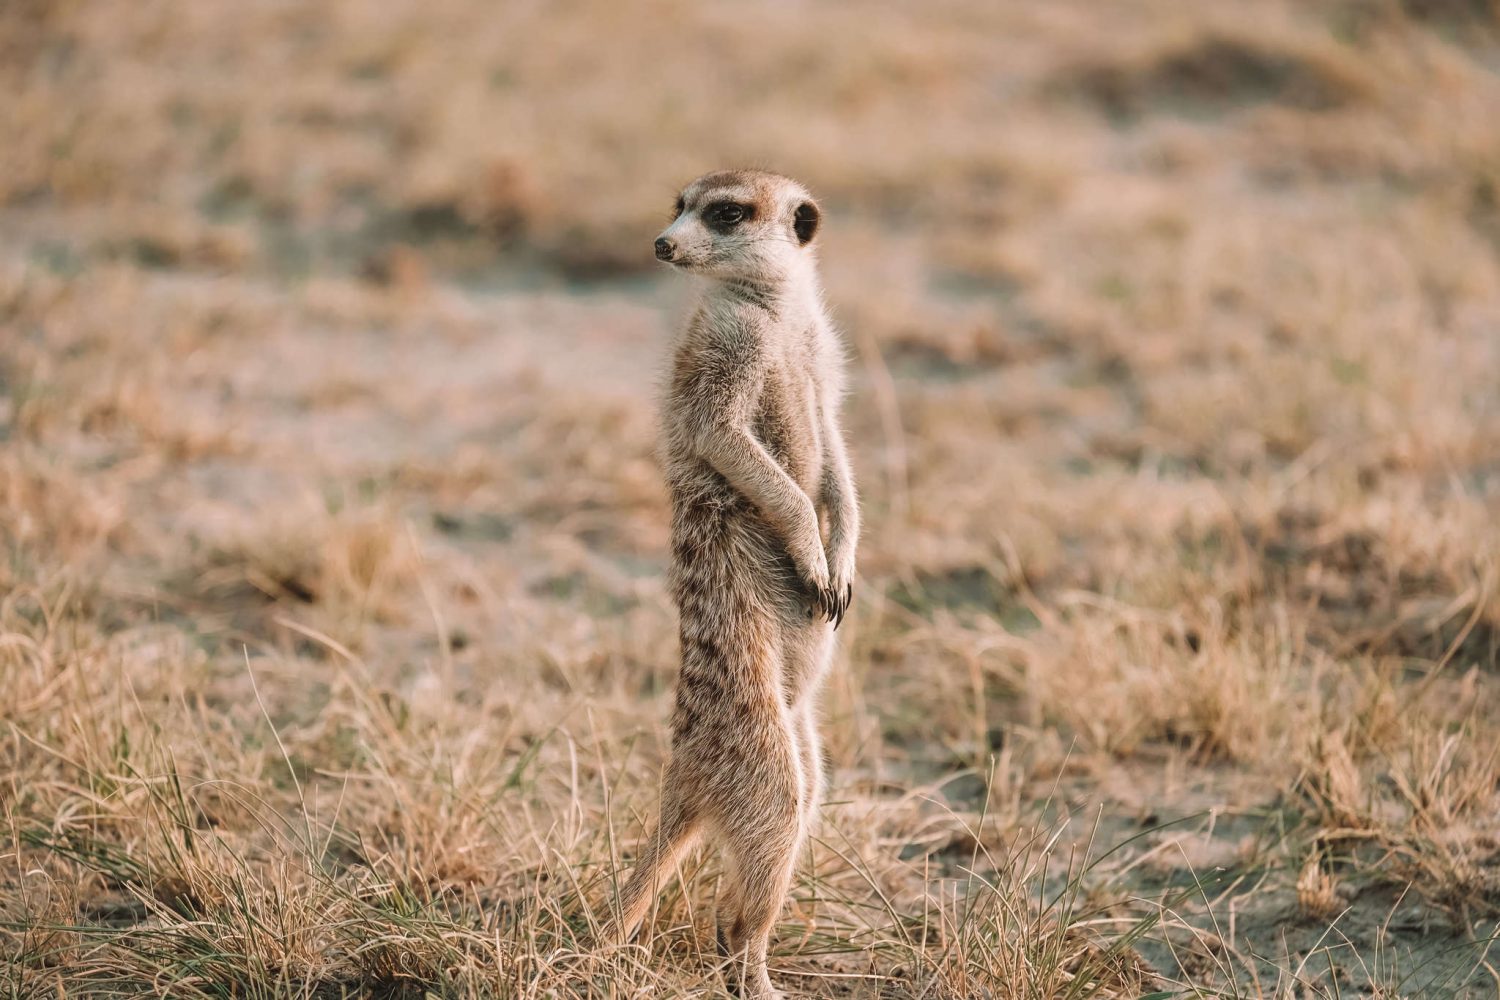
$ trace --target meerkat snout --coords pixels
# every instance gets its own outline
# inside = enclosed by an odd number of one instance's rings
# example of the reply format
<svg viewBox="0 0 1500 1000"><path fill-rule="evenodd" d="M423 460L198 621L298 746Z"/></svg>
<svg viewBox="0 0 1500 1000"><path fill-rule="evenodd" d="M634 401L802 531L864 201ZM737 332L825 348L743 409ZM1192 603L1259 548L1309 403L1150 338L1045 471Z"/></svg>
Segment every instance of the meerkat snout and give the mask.
<svg viewBox="0 0 1500 1000"><path fill-rule="evenodd" d="M658 237L655 242L655 255L657 259L666 262L670 262L674 255L676 246L674 241L665 237Z"/></svg>

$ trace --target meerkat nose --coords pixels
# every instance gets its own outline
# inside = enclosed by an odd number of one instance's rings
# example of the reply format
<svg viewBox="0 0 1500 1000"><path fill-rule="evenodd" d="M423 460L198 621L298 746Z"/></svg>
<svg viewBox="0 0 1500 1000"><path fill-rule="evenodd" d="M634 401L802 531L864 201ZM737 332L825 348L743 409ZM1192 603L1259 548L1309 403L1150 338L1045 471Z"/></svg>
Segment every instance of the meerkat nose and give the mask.
<svg viewBox="0 0 1500 1000"><path fill-rule="evenodd" d="M674 241L664 237L660 237L655 242L655 255L657 259L664 261L670 261L675 253L676 245Z"/></svg>

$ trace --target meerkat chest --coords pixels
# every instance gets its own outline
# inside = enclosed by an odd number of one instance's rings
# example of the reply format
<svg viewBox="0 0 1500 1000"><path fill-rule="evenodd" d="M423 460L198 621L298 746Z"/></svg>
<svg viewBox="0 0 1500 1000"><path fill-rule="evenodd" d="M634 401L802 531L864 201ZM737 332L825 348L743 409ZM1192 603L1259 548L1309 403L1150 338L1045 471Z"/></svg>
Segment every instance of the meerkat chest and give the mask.
<svg viewBox="0 0 1500 1000"><path fill-rule="evenodd" d="M756 410L753 432L794 480L806 489L816 482L821 472L823 448L821 438L819 384L807 359L789 358L774 364L766 380Z"/></svg>

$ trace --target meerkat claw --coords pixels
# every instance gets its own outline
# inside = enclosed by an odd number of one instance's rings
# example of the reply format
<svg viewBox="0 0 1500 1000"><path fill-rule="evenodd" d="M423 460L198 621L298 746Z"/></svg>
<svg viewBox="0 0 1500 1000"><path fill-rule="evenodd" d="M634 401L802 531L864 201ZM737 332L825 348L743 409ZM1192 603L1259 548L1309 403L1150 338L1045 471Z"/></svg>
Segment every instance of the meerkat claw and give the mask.
<svg viewBox="0 0 1500 1000"><path fill-rule="evenodd" d="M808 582L807 587L809 605L808 618L814 620L821 616L826 616L828 607L827 598L827 588Z"/></svg>
<svg viewBox="0 0 1500 1000"><path fill-rule="evenodd" d="M825 613L822 592L819 590L815 590L810 600L809 613L809 618L815 621Z"/></svg>

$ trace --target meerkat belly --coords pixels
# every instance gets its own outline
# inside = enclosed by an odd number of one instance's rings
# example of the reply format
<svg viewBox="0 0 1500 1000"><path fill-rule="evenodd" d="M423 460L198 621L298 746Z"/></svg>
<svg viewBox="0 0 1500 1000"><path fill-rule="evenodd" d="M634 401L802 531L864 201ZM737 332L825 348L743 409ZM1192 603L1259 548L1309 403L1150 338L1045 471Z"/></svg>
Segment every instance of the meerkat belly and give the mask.
<svg viewBox="0 0 1500 1000"><path fill-rule="evenodd" d="M671 476L672 507L672 583L679 608L686 611L691 593L705 593L721 600L752 603L782 615L800 612L805 601L796 567L783 537L763 514L707 463L692 459Z"/></svg>
<svg viewBox="0 0 1500 1000"><path fill-rule="evenodd" d="M685 739L724 715L774 717L786 701L787 682L781 649L788 624L806 615L795 566L785 547L748 502L710 471L700 477L688 476L695 488L673 491L671 591L679 612L679 634L683 654L673 726L677 737Z"/></svg>

